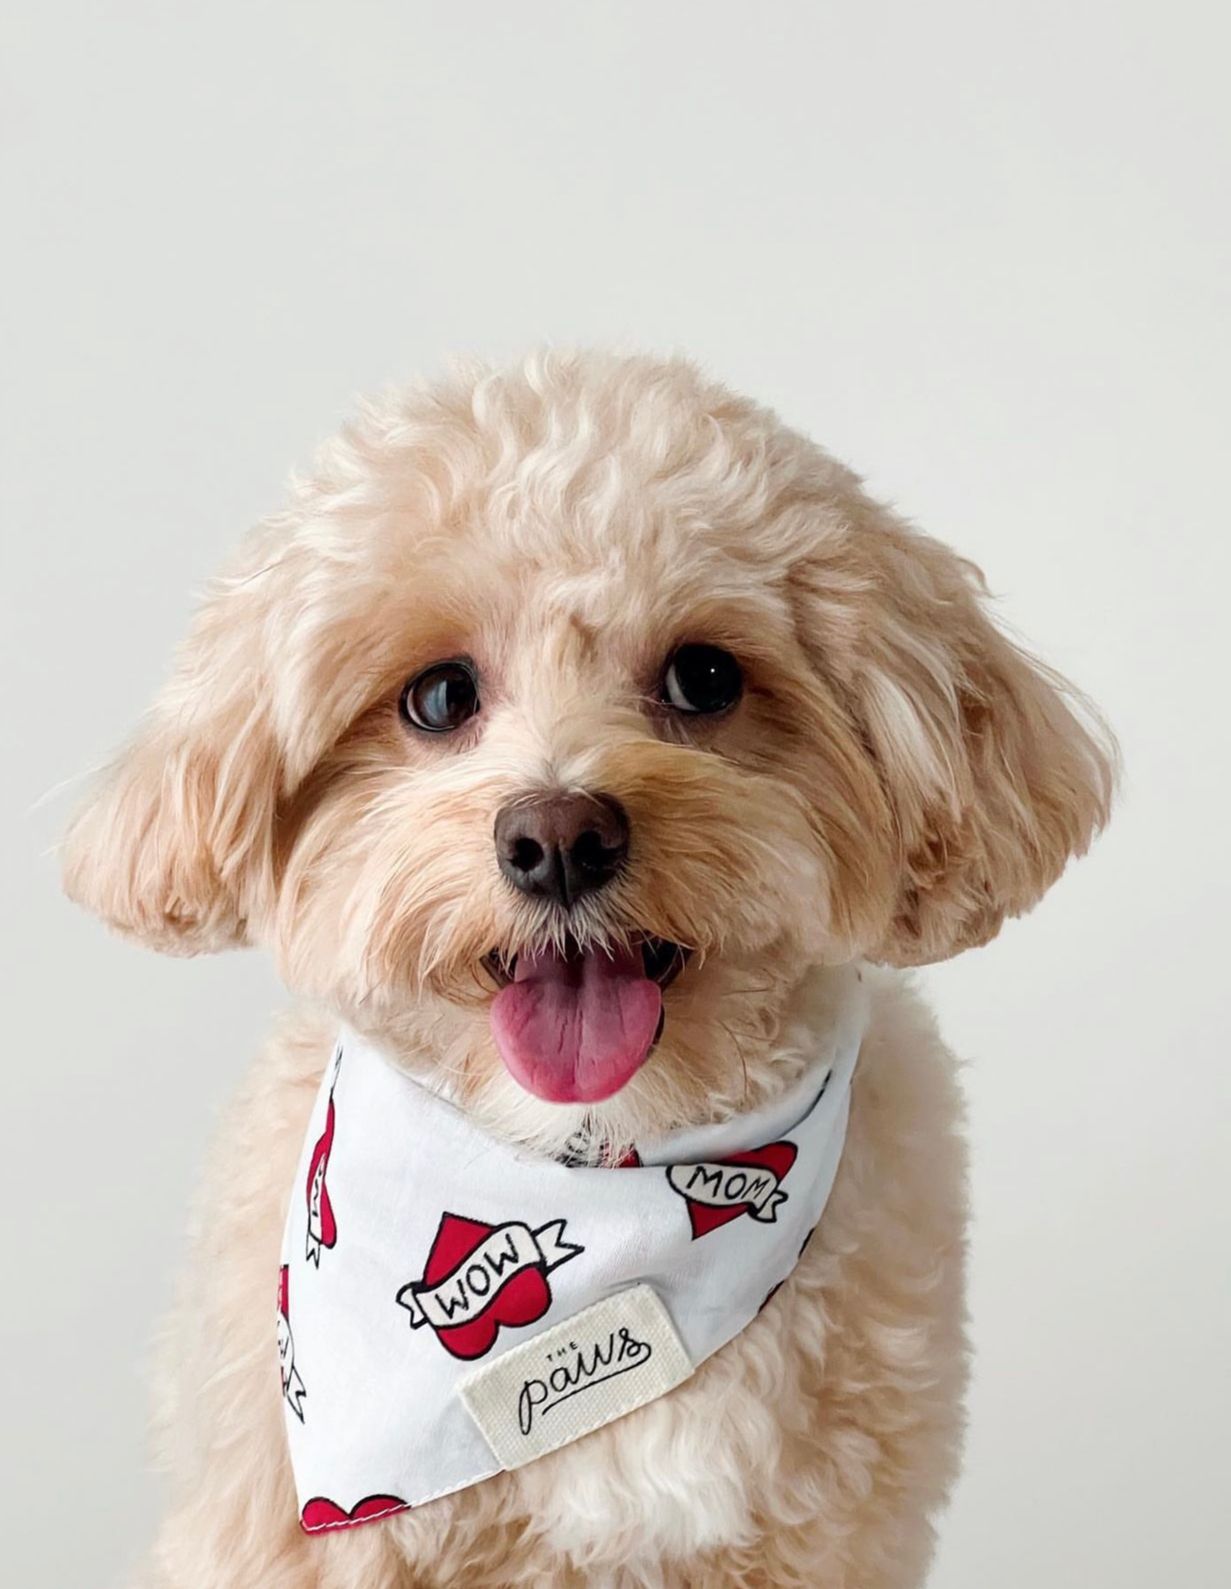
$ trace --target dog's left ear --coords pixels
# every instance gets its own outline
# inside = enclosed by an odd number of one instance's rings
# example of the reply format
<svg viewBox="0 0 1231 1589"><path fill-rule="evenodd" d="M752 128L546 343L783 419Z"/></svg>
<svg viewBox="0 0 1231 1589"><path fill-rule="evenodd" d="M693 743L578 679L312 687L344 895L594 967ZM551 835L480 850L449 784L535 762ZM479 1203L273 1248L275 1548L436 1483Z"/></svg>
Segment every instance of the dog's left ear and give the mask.
<svg viewBox="0 0 1231 1589"><path fill-rule="evenodd" d="M848 532L796 573L803 644L842 695L881 781L894 829L895 900L882 937L867 950L873 958L902 966L937 961L992 939L1006 918L1029 910L1061 873L1070 857L1083 853L1107 819L1118 765L1114 739L1078 691L1007 638L988 617L984 581L975 567L860 496Z"/></svg>

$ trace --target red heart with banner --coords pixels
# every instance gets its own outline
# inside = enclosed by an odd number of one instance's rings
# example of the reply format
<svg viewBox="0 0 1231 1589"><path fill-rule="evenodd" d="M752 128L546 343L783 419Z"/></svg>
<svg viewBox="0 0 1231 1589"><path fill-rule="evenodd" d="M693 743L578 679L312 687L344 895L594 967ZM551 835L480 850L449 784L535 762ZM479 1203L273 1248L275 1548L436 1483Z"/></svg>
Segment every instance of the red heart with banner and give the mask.
<svg viewBox="0 0 1231 1589"><path fill-rule="evenodd" d="M485 1355L494 1343L500 1326L519 1327L535 1322L548 1311L553 1297L546 1277L551 1269L582 1252L581 1246L563 1240L565 1220L552 1221L534 1230L520 1221L495 1225L446 1212L442 1216L421 1280L402 1287L396 1300L410 1312L412 1329L429 1323L448 1353L469 1361Z"/></svg>
<svg viewBox="0 0 1231 1589"><path fill-rule="evenodd" d="M331 1500L319 1497L309 1500L304 1507L301 1516L301 1526L305 1532L312 1533L332 1529L354 1526L409 1509L409 1504L396 1497L385 1495L372 1495L358 1502L347 1512Z"/></svg>
<svg viewBox="0 0 1231 1589"><path fill-rule="evenodd" d="M326 1179L336 1127L336 1113L332 1089L328 1099L325 1127L314 1147L309 1164L306 1187L308 1222L305 1256L319 1268L322 1248L333 1249L337 1239L337 1227ZM337 1072L335 1067L334 1085L336 1086Z"/></svg>
<svg viewBox="0 0 1231 1589"><path fill-rule="evenodd" d="M774 1223L778 1206L788 1196L780 1185L795 1162L798 1150L794 1142L780 1141L758 1149L734 1154L717 1161L670 1167L667 1172L670 1185L686 1200L694 1241L740 1216L749 1215L760 1223Z"/></svg>
<svg viewBox="0 0 1231 1589"><path fill-rule="evenodd" d="M500 1325L522 1326L540 1319L550 1305L551 1295L543 1270L537 1266L524 1268L501 1286L488 1308L471 1322L437 1331L442 1343L455 1356L469 1360L484 1355L494 1342ZM461 1216L444 1214L424 1271L424 1282L434 1287L463 1264L493 1232L496 1227Z"/></svg>
<svg viewBox="0 0 1231 1589"><path fill-rule="evenodd" d="M300 1422L305 1422L304 1403L307 1393L303 1379L295 1363L294 1344L289 1315L289 1266L282 1265L279 1272L277 1340L282 1391L288 1405Z"/></svg>

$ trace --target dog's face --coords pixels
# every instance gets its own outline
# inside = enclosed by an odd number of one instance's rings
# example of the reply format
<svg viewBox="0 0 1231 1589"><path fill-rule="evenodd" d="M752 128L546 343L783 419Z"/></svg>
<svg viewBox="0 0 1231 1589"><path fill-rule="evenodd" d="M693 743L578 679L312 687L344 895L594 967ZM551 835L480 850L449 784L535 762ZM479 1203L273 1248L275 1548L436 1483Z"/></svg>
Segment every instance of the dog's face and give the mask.
<svg viewBox="0 0 1231 1589"><path fill-rule="evenodd" d="M992 936L1006 914L1028 909L1106 816L1110 753L1072 711L1064 686L1022 657L986 619L975 571L868 500L852 475L765 412L700 379L688 366L590 356L548 357L512 374L471 376L373 409L329 448L285 515L262 526L205 606L148 728L107 777L68 837L68 888L118 926L165 947L196 949L249 940L271 946L287 981L397 1046L412 1064L440 1066L470 1104L525 1135L569 1134L584 1118L609 1140L732 1106L758 1084L791 996L808 966L864 955L904 963L935 959Z"/></svg>

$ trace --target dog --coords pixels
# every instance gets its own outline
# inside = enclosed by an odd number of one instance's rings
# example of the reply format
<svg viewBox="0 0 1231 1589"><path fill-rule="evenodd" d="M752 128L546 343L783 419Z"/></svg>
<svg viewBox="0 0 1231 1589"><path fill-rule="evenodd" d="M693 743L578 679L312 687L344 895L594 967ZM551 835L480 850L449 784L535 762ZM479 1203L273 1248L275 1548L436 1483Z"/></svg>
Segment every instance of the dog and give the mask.
<svg viewBox="0 0 1231 1589"><path fill-rule="evenodd" d="M301 1003L258 1058L211 1153L190 1260L163 1348L155 1428L169 1483L167 1512L139 1582L149 1589L362 1589L407 1585L791 1586L896 1589L923 1582L960 1451L967 1363L963 1294L967 1168L956 1069L906 971L985 943L1037 900L1108 819L1115 746L1084 698L995 627L978 570L865 494L858 476L778 419L679 360L552 350L505 370L459 364L445 379L365 405L209 591L152 715L91 791L64 840L66 891L121 932L173 954L261 944ZM306 1533L288 1459L286 1415L312 1408L313 1387L293 1329L295 1289L327 1271L337 1210L304 1135L332 1141L334 1041L340 1023L520 1163L600 1167L612 1186L642 1142L771 1107L831 1035L854 974L866 1006L840 1161L818 1230L764 1306L679 1384L579 1439L438 1498ZM310 1266L280 1290L281 1393L271 1305L281 1237L300 1164L307 1162ZM722 1231L689 1249L716 1272Z"/></svg>

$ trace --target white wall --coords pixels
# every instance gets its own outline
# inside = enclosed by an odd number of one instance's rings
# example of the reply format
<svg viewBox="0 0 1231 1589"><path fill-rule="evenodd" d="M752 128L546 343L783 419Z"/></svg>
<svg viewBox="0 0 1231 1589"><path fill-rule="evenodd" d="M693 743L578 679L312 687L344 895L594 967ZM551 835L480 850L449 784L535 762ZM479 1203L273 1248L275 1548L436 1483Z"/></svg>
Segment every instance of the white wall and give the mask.
<svg viewBox="0 0 1231 1589"><path fill-rule="evenodd" d="M104 756L147 703L202 578L361 389L436 365L449 349L511 354L542 338L679 346L780 410L869 474L872 486L985 565L1012 621L1105 704L1125 743L1128 786L1112 833L1027 923L928 979L968 1073L975 1155L973 1309L978 1355L967 1466L932 1581L944 1589L1148 1589L1227 1582L1228 1415L1226 865L1227 24L1214 0L777 4L149 4L75 2L8 11L3 121L3 567L6 1043L2 1165L5 1578L28 1589L109 1584L147 1534L157 1491L142 1469L140 1365L150 1324L167 1295L187 1198L207 1133L280 996L259 958L166 962L114 941L59 900L50 849L71 796L36 799Z"/></svg>

